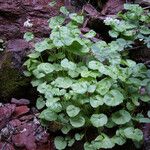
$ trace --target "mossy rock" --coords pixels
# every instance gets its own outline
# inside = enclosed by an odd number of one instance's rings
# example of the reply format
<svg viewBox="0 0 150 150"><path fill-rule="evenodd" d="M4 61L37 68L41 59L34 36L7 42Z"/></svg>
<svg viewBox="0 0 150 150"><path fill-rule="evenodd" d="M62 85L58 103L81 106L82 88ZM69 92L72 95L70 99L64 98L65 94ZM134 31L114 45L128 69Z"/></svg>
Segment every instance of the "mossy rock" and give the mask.
<svg viewBox="0 0 150 150"><path fill-rule="evenodd" d="M19 96L23 95L25 89L30 83L29 84L29 79L23 76L23 75L18 69L13 67L11 61L11 54L7 53L3 53L1 58L0 65L0 101L3 100L3 101L10 100L11 97L21 97Z"/></svg>

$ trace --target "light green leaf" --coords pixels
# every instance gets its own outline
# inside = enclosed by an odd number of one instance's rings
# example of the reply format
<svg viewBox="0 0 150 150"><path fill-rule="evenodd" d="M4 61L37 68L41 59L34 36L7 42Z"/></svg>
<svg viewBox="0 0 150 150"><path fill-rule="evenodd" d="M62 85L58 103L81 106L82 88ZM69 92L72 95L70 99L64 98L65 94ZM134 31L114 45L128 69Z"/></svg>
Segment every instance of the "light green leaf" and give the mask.
<svg viewBox="0 0 150 150"><path fill-rule="evenodd" d="M93 85L88 86L88 91L89 93L93 93L96 89L96 85L93 84Z"/></svg>
<svg viewBox="0 0 150 150"><path fill-rule="evenodd" d="M98 70L100 68L101 64L99 61L90 61L88 65L89 69L96 70Z"/></svg>
<svg viewBox="0 0 150 150"><path fill-rule="evenodd" d="M75 139L78 141L82 139L84 135L84 134L79 133L81 134L77 133L75 135Z"/></svg>
<svg viewBox="0 0 150 150"><path fill-rule="evenodd" d="M142 123L150 123L150 118L146 118L142 117L144 118L139 118L139 122Z"/></svg>
<svg viewBox="0 0 150 150"><path fill-rule="evenodd" d="M111 91L107 93L104 97L104 103L109 106L116 106L122 103L124 99L123 95L122 94L119 90L111 90Z"/></svg>
<svg viewBox="0 0 150 150"><path fill-rule="evenodd" d="M112 139L110 139L107 135L102 133L102 134L97 137L92 143L96 149L104 148L105 149L109 149L114 147L115 145Z"/></svg>
<svg viewBox="0 0 150 150"><path fill-rule="evenodd" d="M36 105L37 109L41 109L45 106L45 102L42 97L39 97L36 102Z"/></svg>
<svg viewBox="0 0 150 150"><path fill-rule="evenodd" d="M95 95L97 96L90 97L90 105L94 108L96 108L102 105L103 105L104 101L103 103L103 97L99 96L101 95Z"/></svg>
<svg viewBox="0 0 150 150"><path fill-rule="evenodd" d="M139 129L134 129L133 127L129 127L125 129L124 128L124 133L126 137L135 141L139 141L138 142L142 140L143 140L143 132Z"/></svg>
<svg viewBox="0 0 150 150"><path fill-rule="evenodd" d="M85 121L84 117L80 116L73 118L70 119L70 121L71 125L76 128L80 128L80 127L84 126L85 122Z"/></svg>
<svg viewBox="0 0 150 150"><path fill-rule="evenodd" d="M57 136L54 140L54 143L56 147L56 149L61 150L65 149L67 145L67 141L62 137L61 136Z"/></svg>
<svg viewBox="0 0 150 150"><path fill-rule="evenodd" d="M54 0L53 1L49 3L49 7L50 6L52 7L56 5L56 1Z"/></svg>
<svg viewBox="0 0 150 150"><path fill-rule="evenodd" d="M67 69L70 70L75 70L76 68L76 64L72 62L65 58L65 60L64 58L61 62L61 65L62 67Z"/></svg>
<svg viewBox="0 0 150 150"><path fill-rule="evenodd" d="M23 38L28 42L32 40L34 37L33 33L29 32L27 32L25 33Z"/></svg>
<svg viewBox="0 0 150 150"><path fill-rule="evenodd" d="M62 111L62 107L61 103L57 102L55 104L54 102L52 106L51 104L48 108L52 111L58 113Z"/></svg>
<svg viewBox="0 0 150 150"><path fill-rule="evenodd" d="M60 9L60 12L64 14L65 15L69 15L69 11L65 8L67 7L62 6Z"/></svg>
<svg viewBox="0 0 150 150"><path fill-rule="evenodd" d="M88 89L87 82L81 82L73 84L72 85L71 87L72 89L75 93L82 94L86 93Z"/></svg>
<svg viewBox="0 0 150 150"><path fill-rule="evenodd" d="M54 67L52 64L48 63L39 63L41 64L37 66L37 71L38 69L39 73L41 73L39 72L47 74L53 72L55 68Z"/></svg>
<svg viewBox="0 0 150 150"><path fill-rule="evenodd" d="M108 78L105 78L103 79L97 83L97 87L96 90L99 94L104 95L108 92L112 84L112 79Z"/></svg>
<svg viewBox="0 0 150 150"><path fill-rule="evenodd" d="M63 134L68 134L68 132L72 129L71 125L64 125L62 129L61 130Z"/></svg>
<svg viewBox="0 0 150 150"><path fill-rule="evenodd" d="M75 143L75 139L73 138L68 141L68 146L70 147Z"/></svg>
<svg viewBox="0 0 150 150"><path fill-rule="evenodd" d="M90 119L90 120L94 127L98 127L96 128L104 126L107 122L108 120L106 115L104 114L93 114Z"/></svg>
<svg viewBox="0 0 150 150"><path fill-rule="evenodd" d="M51 83L51 84L56 86L57 87L66 89L70 87L71 87L71 86L73 83L71 79L67 77L57 77L59 78L55 78L57 79L52 82Z"/></svg>
<svg viewBox="0 0 150 150"><path fill-rule="evenodd" d="M131 116L130 113L125 110L121 110L112 114L112 121L117 124L120 125L124 124L130 121L131 120Z"/></svg>
<svg viewBox="0 0 150 150"><path fill-rule="evenodd" d="M89 38L93 38L96 34L96 32L92 30L91 29L88 33L84 34L84 37Z"/></svg>
<svg viewBox="0 0 150 150"><path fill-rule="evenodd" d="M79 15L75 13L70 13L72 14L69 14L70 19L73 19L71 20L78 22L76 23L82 24L84 20L84 17Z"/></svg>
<svg viewBox="0 0 150 150"><path fill-rule="evenodd" d="M47 86L46 82L39 84L37 88L37 91L43 94L47 91L48 86Z"/></svg>
<svg viewBox="0 0 150 150"><path fill-rule="evenodd" d="M113 119L109 118L106 125L104 125L108 128L112 128L116 126L116 124L111 120Z"/></svg>
<svg viewBox="0 0 150 150"><path fill-rule="evenodd" d="M147 114L148 116L150 119L150 112L149 110Z"/></svg>
<svg viewBox="0 0 150 150"><path fill-rule="evenodd" d="M53 104L57 102L61 99L58 97L52 97L46 100L46 106L49 107L52 105L55 105Z"/></svg>
<svg viewBox="0 0 150 150"><path fill-rule="evenodd" d="M44 110L43 110L40 115L39 118L44 119L48 121L55 121L57 118L57 113L56 113L52 111L48 108Z"/></svg>
<svg viewBox="0 0 150 150"><path fill-rule="evenodd" d="M29 58L34 58L34 59L39 57L40 55L40 53L39 52L35 52L28 55Z"/></svg>
<svg viewBox="0 0 150 150"><path fill-rule="evenodd" d="M35 51L40 52L42 52L46 50L52 49L54 46L52 42L50 41L52 40L46 39L42 41L35 44Z"/></svg>
<svg viewBox="0 0 150 150"><path fill-rule="evenodd" d="M114 38L117 38L119 35L119 33L113 30L110 30L109 33L110 36Z"/></svg>
<svg viewBox="0 0 150 150"><path fill-rule="evenodd" d="M80 111L80 108L73 105L69 105L66 109L67 114L71 117L74 117L78 115Z"/></svg>
<svg viewBox="0 0 150 150"><path fill-rule="evenodd" d="M81 76L87 78L85 77L90 77L97 78L95 77L99 76L100 73L95 71L96 72L92 71L84 70L81 72Z"/></svg>
<svg viewBox="0 0 150 150"><path fill-rule="evenodd" d="M69 70L68 73L68 75L72 77L73 78L75 78L79 76L79 72L78 72L75 70Z"/></svg>
<svg viewBox="0 0 150 150"><path fill-rule="evenodd" d="M126 142L126 139L120 136L115 135L112 139L114 143L115 143L121 146L122 145Z"/></svg>
<svg viewBox="0 0 150 150"><path fill-rule="evenodd" d="M150 96L148 95L141 95L140 98L143 102L149 102L150 100Z"/></svg>
<svg viewBox="0 0 150 150"><path fill-rule="evenodd" d="M51 18L49 23L49 27L53 29L58 27L63 24L63 23L65 20L63 16L56 16Z"/></svg>
<svg viewBox="0 0 150 150"><path fill-rule="evenodd" d="M149 35L150 33L150 29L148 27L144 26L142 26L140 30L141 33L145 35Z"/></svg>
<svg viewBox="0 0 150 150"><path fill-rule="evenodd" d="M95 148L94 147L93 145L88 143L87 141L84 145L84 150L98 150Z"/></svg>

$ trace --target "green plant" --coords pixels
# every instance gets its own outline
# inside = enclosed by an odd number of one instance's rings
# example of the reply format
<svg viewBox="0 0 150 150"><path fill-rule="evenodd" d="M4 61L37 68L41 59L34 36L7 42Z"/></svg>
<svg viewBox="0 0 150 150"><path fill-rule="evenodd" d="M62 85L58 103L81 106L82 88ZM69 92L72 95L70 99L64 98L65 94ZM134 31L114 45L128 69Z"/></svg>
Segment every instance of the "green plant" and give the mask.
<svg viewBox="0 0 150 150"><path fill-rule="evenodd" d="M101 40L95 43L90 40L97 34L92 30L85 34L82 34L79 28L85 19L80 14L70 13L63 6L60 9L62 15L50 18L49 25L52 30L49 38L46 38L42 41L35 44L35 51L29 54L29 58L25 63L28 71L24 72L28 76L33 76L32 84L40 94L40 96L37 101L37 108L41 109L44 108L39 117L45 126L50 120L60 125L62 133L66 135L66 137L59 136L55 138L55 147L60 150L66 148L66 146L72 146L75 141L83 139L86 135L87 129L93 127L97 132L97 137L91 141L86 140L84 147L85 150L96 150L102 148L113 148L116 144L123 145L128 138L136 142L141 142L143 138L142 132L136 125L143 116L139 115L137 109L140 105L140 103L149 102L150 98L147 92L141 94L140 89L147 86L150 82L149 71L143 64L139 63L139 64L127 58L125 51L133 45L137 38L127 38L124 34L124 30L118 33L116 29L117 36L114 37L118 38L109 43ZM139 6L130 5L134 7L121 16L125 16L136 8L141 9ZM109 132L109 128L114 128L115 134ZM119 22L126 21L123 17ZM145 20L142 25L147 26ZM113 30L115 25L110 24ZM104 22L109 25L108 20ZM112 38L112 32L114 31L110 31ZM112 19L113 22L116 19Z"/></svg>

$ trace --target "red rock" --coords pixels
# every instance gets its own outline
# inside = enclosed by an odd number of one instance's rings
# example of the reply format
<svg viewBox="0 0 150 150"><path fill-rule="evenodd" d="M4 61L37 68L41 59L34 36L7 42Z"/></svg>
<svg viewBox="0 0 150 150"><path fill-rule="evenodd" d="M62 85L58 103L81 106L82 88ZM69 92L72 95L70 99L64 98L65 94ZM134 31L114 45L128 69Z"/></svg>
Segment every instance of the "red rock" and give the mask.
<svg viewBox="0 0 150 150"><path fill-rule="evenodd" d="M28 113L30 109L26 106L20 106L16 107L16 108L14 112L14 116L17 117L27 113L27 111Z"/></svg>
<svg viewBox="0 0 150 150"><path fill-rule="evenodd" d="M101 12L102 15L116 15L119 11L123 10L123 4L127 1L125 0L108 0L108 1L103 8Z"/></svg>
<svg viewBox="0 0 150 150"><path fill-rule="evenodd" d="M102 15L116 15L119 11L123 10L123 4L127 1L125 0L108 0L108 1L103 8L101 12Z"/></svg>
<svg viewBox="0 0 150 150"><path fill-rule="evenodd" d="M17 119L13 119L15 120L11 120L9 123L11 126L16 127L21 125L21 121Z"/></svg>
<svg viewBox="0 0 150 150"><path fill-rule="evenodd" d="M37 147L35 141L35 135L34 137L35 131L37 127L31 124L25 124L21 126L16 130L20 130L21 131L17 134L12 136L12 141L16 147L25 148L27 149L25 150L37 150Z"/></svg>
<svg viewBox="0 0 150 150"><path fill-rule="evenodd" d="M0 150L15 150L13 146L14 145L8 144L10 143L0 142Z"/></svg>
<svg viewBox="0 0 150 150"><path fill-rule="evenodd" d="M64 0L57 0L57 4L55 7L51 7L48 5L50 2L50 0L5 0L0 0L0 8L1 12L3 12L0 19L0 34L2 38L9 39L14 39L19 38L21 39L24 32L25 32L28 30L35 33L40 36L48 35L50 30L49 30L47 21L49 18L58 14L60 6L62 6L64 2L62 1ZM27 28L23 26L24 22L28 19L30 19L33 23L33 27L30 28L32 29L27 29Z"/></svg>
<svg viewBox="0 0 150 150"><path fill-rule="evenodd" d="M28 121L34 118L34 115L25 115L27 116L23 116L19 118L19 120L24 121L24 120Z"/></svg>
<svg viewBox="0 0 150 150"><path fill-rule="evenodd" d="M11 103L18 105L29 105L30 103L31 102L27 99L21 99L17 100L16 98L12 98L11 101Z"/></svg>
<svg viewBox="0 0 150 150"><path fill-rule="evenodd" d="M11 104L7 104L5 105L0 107L0 130L4 127L11 116L15 110L16 106L17 105Z"/></svg>
<svg viewBox="0 0 150 150"><path fill-rule="evenodd" d="M42 143L46 143L48 140L49 134L45 132L47 131L41 131L43 132L38 133L35 135L36 141Z"/></svg>

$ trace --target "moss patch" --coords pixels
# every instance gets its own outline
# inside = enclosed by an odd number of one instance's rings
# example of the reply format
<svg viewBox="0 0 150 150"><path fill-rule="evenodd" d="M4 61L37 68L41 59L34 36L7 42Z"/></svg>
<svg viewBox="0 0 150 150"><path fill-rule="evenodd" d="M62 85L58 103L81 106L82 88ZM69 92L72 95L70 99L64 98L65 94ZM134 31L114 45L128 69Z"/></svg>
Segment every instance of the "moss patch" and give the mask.
<svg viewBox="0 0 150 150"><path fill-rule="evenodd" d="M0 98L4 100L8 100L12 97L16 97L20 95L22 95L23 90L25 90L25 86L29 85L29 79L24 77L18 70L18 69L13 68L11 64L11 55L9 54L4 54L3 57L2 61L0 63Z"/></svg>

